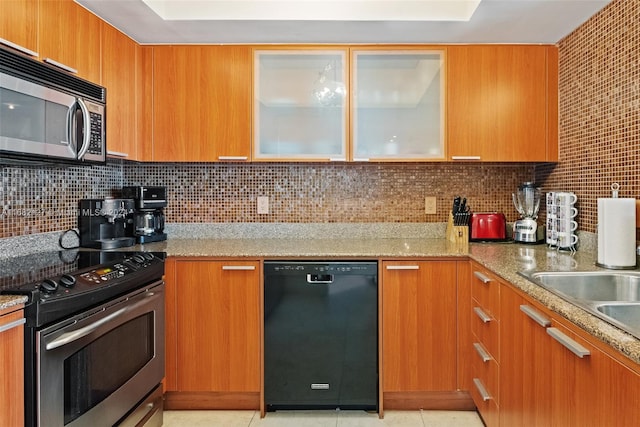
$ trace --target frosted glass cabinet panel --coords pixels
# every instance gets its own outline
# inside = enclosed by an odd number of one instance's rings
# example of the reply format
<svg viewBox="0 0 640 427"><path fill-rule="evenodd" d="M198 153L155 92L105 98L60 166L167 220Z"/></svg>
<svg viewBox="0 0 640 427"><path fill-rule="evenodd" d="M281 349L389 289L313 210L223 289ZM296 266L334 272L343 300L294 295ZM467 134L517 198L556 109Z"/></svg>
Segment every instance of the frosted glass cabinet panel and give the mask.
<svg viewBox="0 0 640 427"><path fill-rule="evenodd" d="M256 50L254 60L254 160L282 159L305 160L347 160L347 88L346 51L310 50Z"/></svg>
<svg viewBox="0 0 640 427"><path fill-rule="evenodd" d="M398 50L394 51L372 50L353 51L353 160L398 159L416 160L444 158L444 101L445 97L443 55L442 51L428 50Z"/></svg>

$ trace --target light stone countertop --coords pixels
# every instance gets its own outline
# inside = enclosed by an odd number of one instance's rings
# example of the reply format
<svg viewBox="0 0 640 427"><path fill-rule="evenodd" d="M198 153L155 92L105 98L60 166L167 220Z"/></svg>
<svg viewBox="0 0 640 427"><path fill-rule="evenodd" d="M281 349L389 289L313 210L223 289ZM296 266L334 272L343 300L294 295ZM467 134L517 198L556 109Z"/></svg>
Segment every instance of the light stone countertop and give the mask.
<svg viewBox="0 0 640 427"><path fill-rule="evenodd" d="M26 303L29 297L24 296L4 295L0 295L0 312L15 306Z"/></svg>

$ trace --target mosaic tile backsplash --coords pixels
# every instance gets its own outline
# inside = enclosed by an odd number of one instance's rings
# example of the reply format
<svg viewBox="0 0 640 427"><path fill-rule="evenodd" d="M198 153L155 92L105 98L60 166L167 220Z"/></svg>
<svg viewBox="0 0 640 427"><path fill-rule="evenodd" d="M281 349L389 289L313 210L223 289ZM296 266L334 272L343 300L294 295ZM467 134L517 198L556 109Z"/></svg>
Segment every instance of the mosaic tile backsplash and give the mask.
<svg viewBox="0 0 640 427"><path fill-rule="evenodd" d="M254 163L243 165L211 164L163 165L141 165L125 170L125 180L132 185L166 185L169 190L169 206L166 210L167 222L282 222L286 223L367 222L446 222L454 195L467 196L469 205L476 211L504 211L509 217L516 214L511 202L510 191L522 181L533 177L533 167L519 165L499 166L444 164L269 164ZM437 215L425 215L425 196L437 196ZM257 214L257 199L260 195L269 197L269 215Z"/></svg>
<svg viewBox="0 0 640 427"><path fill-rule="evenodd" d="M468 197L468 204L476 211L504 211L510 221L517 217L511 202L511 192L523 181L532 179L534 170L532 165L432 164L275 164L265 163L243 164L133 164L120 161L106 166L60 168L52 167L2 167L2 187L0 191L2 227L0 237L6 237L63 230L76 226L77 199L94 197L119 196L116 190L125 185L163 185L168 187L169 205L165 212L169 223L254 222L317 223L340 222L446 222L454 195ZM424 211L424 196L435 196L437 200L437 215L427 215ZM270 214L257 215L257 196L269 196Z"/></svg>
<svg viewBox="0 0 640 427"><path fill-rule="evenodd" d="M536 170L536 181L545 191L560 190L573 191L577 194L579 214L577 218L581 230L595 232L597 220L597 197L611 197L610 185L614 182L621 184L620 197L640 197L640 0L615 0L559 43L559 161L557 165L538 166Z"/></svg>

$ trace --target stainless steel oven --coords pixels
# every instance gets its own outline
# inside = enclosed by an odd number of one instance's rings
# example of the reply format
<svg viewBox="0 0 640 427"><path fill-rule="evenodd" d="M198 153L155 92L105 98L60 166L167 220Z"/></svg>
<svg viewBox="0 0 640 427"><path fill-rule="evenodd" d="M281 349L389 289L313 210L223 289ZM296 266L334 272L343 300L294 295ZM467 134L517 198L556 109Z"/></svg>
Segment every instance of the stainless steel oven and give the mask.
<svg viewBox="0 0 640 427"><path fill-rule="evenodd" d="M137 402L162 381L164 373L164 283L160 281L145 289L131 293L114 301L50 326L36 333L36 343L39 355L37 363L37 390L39 397L38 426L111 426L120 422L122 414L130 410L133 402Z"/></svg>
<svg viewBox="0 0 640 427"><path fill-rule="evenodd" d="M162 390L160 385L164 375L164 321L164 253L95 251L65 252L42 253L0 261L0 293L27 295L29 299L25 306L25 423L27 427L130 426L158 427L162 425Z"/></svg>

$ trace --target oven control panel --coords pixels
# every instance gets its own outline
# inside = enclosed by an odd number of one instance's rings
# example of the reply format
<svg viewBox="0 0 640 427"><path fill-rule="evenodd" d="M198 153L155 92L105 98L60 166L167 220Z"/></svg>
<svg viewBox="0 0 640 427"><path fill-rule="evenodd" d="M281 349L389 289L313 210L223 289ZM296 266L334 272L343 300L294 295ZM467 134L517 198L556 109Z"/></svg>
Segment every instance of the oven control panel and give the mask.
<svg viewBox="0 0 640 427"><path fill-rule="evenodd" d="M79 293L86 292L104 286L109 286L114 285L136 273L140 273L148 267L163 262L150 253L132 253L119 260L101 264L93 268L75 273L64 274L59 277L49 278L42 281L35 286L40 292L40 297L49 300L58 297L64 297Z"/></svg>
<svg viewBox="0 0 640 427"><path fill-rule="evenodd" d="M111 282L120 279L126 275L147 267L156 259L152 253L137 253L122 261L108 265L104 265L92 270L86 272L79 275L79 278L89 283L98 284Z"/></svg>
<svg viewBox="0 0 640 427"><path fill-rule="evenodd" d="M112 280L118 279L124 276L129 268L122 264L118 263L113 265L114 266L103 267L81 274L79 277L91 283L101 283L106 282Z"/></svg>

